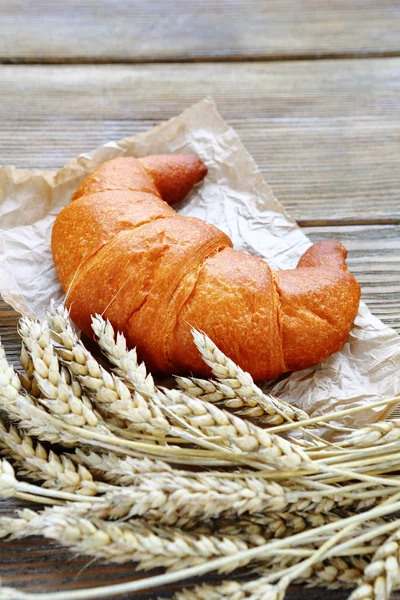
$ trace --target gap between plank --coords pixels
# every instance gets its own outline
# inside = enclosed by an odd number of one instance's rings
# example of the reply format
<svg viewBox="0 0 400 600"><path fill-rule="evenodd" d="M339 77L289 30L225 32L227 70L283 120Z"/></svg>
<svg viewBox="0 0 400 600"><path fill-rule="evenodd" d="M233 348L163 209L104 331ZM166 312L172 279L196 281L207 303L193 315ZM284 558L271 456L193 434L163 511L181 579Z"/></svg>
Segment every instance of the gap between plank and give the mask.
<svg viewBox="0 0 400 600"><path fill-rule="evenodd" d="M321 52L320 54L310 53L279 55L247 56L246 54L238 55L193 56L183 57L178 56L173 58L160 56L152 58L140 57L125 58L117 57L22 57L14 57L0 56L0 64L27 65L90 65L125 64L129 65L142 64L155 64L160 63L164 64L185 63L215 63L256 62L275 62L308 61L356 59L358 60L371 59L380 59L400 57L400 49L397 51L386 51L344 52L340 53L330 52Z"/></svg>
<svg viewBox="0 0 400 600"><path fill-rule="evenodd" d="M321 227L340 226L349 227L358 226L391 225L400 225L400 218L379 218L363 219L355 217L356 218L334 219L314 219L310 220L306 219L296 219L297 224L301 227Z"/></svg>

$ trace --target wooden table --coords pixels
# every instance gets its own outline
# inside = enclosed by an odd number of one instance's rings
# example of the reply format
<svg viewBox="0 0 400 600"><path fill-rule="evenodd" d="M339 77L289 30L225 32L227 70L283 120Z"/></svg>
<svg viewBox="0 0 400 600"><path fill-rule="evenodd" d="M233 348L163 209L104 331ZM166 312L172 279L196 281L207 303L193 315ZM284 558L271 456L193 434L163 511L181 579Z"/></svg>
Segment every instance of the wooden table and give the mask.
<svg viewBox="0 0 400 600"><path fill-rule="evenodd" d="M103 142L141 132L174 115L205 95L213 96L223 117L234 126L282 203L313 240L336 237L348 247L350 267L362 286L363 297L375 314L394 328L400 329L400 2L396 0L232 0L163 0L130 2L118 0L52 0L0 0L0 162L21 167L59 167L72 157ZM41 592L117 582L130 579L132 566L105 566L79 558L37 539L0 545L0 574L3 584ZM1 302L0 334L11 358L17 360L16 312ZM294 590L288 595L292 600L325 598L338 600L348 593ZM8 512L14 503L3 503L0 510Z"/></svg>

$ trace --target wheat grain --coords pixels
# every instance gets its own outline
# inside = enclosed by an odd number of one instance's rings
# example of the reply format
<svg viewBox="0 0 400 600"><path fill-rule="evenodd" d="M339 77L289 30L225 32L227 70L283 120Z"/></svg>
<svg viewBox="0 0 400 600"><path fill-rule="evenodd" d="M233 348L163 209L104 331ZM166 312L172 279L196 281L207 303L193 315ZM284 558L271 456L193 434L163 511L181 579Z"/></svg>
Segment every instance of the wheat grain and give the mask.
<svg viewBox="0 0 400 600"><path fill-rule="evenodd" d="M222 404L227 408L231 408L229 401L238 398L234 390L228 386L224 386L224 384L219 384L215 381L202 379L194 377L175 376L175 380L177 383L179 388L187 395L205 400L212 403L218 403ZM263 408L260 408L260 414L253 414L253 416L260 416L264 414Z"/></svg>
<svg viewBox="0 0 400 600"><path fill-rule="evenodd" d="M260 409L264 411L266 424L278 425L285 420L294 421L300 421L308 419L308 415L302 410L292 406L281 400L265 394L255 384L250 374L244 371L225 355L218 348L204 333L192 330L194 341L204 361L211 368L213 373L220 383L232 389L238 398L236 404L231 403L232 408L243 408L243 415L261 417Z"/></svg>
<svg viewBox="0 0 400 600"><path fill-rule="evenodd" d="M8 498L15 497L17 493L18 489L18 483L15 477L14 471L11 465L5 460L0 460L0 497L4 498Z"/></svg>

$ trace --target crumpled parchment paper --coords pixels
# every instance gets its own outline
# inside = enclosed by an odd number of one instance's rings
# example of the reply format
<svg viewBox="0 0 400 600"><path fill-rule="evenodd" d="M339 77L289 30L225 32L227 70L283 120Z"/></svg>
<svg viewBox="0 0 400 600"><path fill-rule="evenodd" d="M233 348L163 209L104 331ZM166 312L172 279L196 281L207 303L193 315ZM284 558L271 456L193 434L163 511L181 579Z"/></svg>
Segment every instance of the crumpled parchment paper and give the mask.
<svg viewBox="0 0 400 600"><path fill-rule="evenodd" d="M266 259L274 269L293 268L310 242L277 200L234 130L223 121L211 99L205 99L186 110L180 115L143 134L115 142L107 143L88 154L82 154L58 171L25 171L6 166L0 169L0 292L4 299L23 314L40 317L51 298L60 300L64 297L53 265L50 244L52 224L59 211L65 206L84 177L99 164L116 156L127 155L141 156L160 153L194 152L207 164L209 171L205 181L194 190L177 209L183 214L199 217L220 227L231 237L235 247ZM360 311L344 349L317 366L285 376L280 381L267 384L267 389L304 409L312 416L395 396L400 393L400 337L372 315L365 304L361 304ZM395 406L365 410L341 420L343 424L359 426L385 417Z"/></svg>

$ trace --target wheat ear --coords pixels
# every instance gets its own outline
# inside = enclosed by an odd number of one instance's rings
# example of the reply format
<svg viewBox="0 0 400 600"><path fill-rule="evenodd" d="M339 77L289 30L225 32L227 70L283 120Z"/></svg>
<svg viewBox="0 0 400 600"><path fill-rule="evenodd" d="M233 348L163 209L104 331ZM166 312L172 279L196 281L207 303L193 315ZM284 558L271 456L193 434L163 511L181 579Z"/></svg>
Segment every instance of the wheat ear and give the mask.
<svg viewBox="0 0 400 600"><path fill-rule="evenodd" d="M174 472L170 465L164 461L151 459L145 456L142 458L133 458L130 456L122 457L111 451L104 453L92 451L86 452L81 449L77 448L74 455L74 459L87 466L91 472L108 482L115 485L125 486L134 484L138 475L142 475L167 472L172 473Z"/></svg>
<svg viewBox="0 0 400 600"><path fill-rule="evenodd" d="M173 600L266 600L274 597L275 591L274 587L266 581L266 578L261 577L255 580L247 582L233 581L226 581L216 585L206 584L198 585L192 588L187 588L178 592L173 596ZM334 557L315 565L296 580L296 584L305 583L309 587L318 587L330 589L348 588L353 587L367 563L366 558L354 557L348 557L344 558ZM262 574L266 569L261 569Z"/></svg>
<svg viewBox="0 0 400 600"><path fill-rule="evenodd" d="M214 570L218 570L222 572L243 559L264 558L264 554L275 554L279 561L279 552L289 544L304 542L313 538L316 532L313 530L299 533L292 537L285 540L277 540L268 544L269 546L257 547L250 550L246 550L232 556L227 556L207 561L201 564L188 567L173 572L115 585L101 587L85 591L63 593L59 592L42 595L40 600L70 600L71 594L78 600L111 596L115 594L131 593L145 590L158 586L170 584L194 576L199 576ZM400 503L398 502L389 507L379 507L364 515L355 515L345 520L344 524L361 523L371 517L383 516L399 510ZM7 588L5 598L17 597L26 600L39 600L36 594L28 594ZM14 535L14 526L3 520L0 523L3 527L3 535ZM319 528L319 534L331 532L337 529L337 523L332 523ZM357 545L362 539L371 539L371 532L366 536L360 536L348 543ZM21 523L14 525L18 529L23 529L25 522L24 518L13 520ZM278 578L283 571L274 572L274 579Z"/></svg>
<svg viewBox="0 0 400 600"><path fill-rule="evenodd" d="M236 404L233 398L229 406L236 409L243 408L242 413L248 416L253 416L261 417L261 410L265 415L265 422L274 425L278 425L284 421L300 421L308 419L307 413L281 400L265 394L254 382L250 374L242 370L217 347L207 335L196 330L192 330L193 339L204 361L211 369L218 382L234 391L237 397Z"/></svg>
<svg viewBox="0 0 400 600"><path fill-rule="evenodd" d="M106 512L102 512L101 517L105 514L113 519L128 516L143 516L170 525L185 526L190 522L225 516L268 514L285 511L294 512L298 511L314 513L329 513L334 505L333 499L321 498L292 501L290 488L284 488L276 482L271 482L249 476L247 478L233 479L218 477L206 473L180 474L177 470L170 472L131 475L129 479L124 479L130 486L111 490L103 497L108 506ZM118 483L119 478L114 478L112 483ZM94 516L99 514L95 508Z"/></svg>
<svg viewBox="0 0 400 600"><path fill-rule="evenodd" d="M400 578L400 532L398 529L383 545L379 547L371 561L365 568L356 588L348 599L350 600L389 600L391 594Z"/></svg>
<svg viewBox="0 0 400 600"><path fill-rule="evenodd" d="M352 432L343 445L348 446L353 448L358 447L363 447L367 448L373 446L396 443L400 441L400 419L394 419L392 420L377 422Z"/></svg>
<svg viewBox="0 0 400 600"><path fill-rule="evenodd" d="M18 421L20 427L33 436L41 440L71 446L86 444L136 457L140 457L145 452L155 458L165 457L171 462L177 462L181 464L202 464L206 466L224 466L228 464L235 464L235 455L217 450L190 449L165 445L161 446L139 440L130 440L118 437L110 433L105 435L96 431L71 425L48 413L28 396L21 393L21 383L18 376L5 358L4 350L0 342L0 408L6 412L10 419Z"/></svg>
<svg viewBox="0 0 400 600"><path fill-rule="evenodd" d="M71 325L67 309L61 305L57 307L52 303L46 315L56 348L62 360L80 381L84 387L88 389L98 404L114 415L129 423L132 428L161 436L170 434L170 426L158 407L148 402L138 393L132 395L125 383L117 376L109 373L104 369L85 347L79 339Z"/></svg>
<svg viewBox="0 0 400 600"><path fill-rule="evenodd" d="M154 382L145 376L145 370L144 366L139 369L137 363L135 353L126 354L121 346L122 336L116 337L120 344L114 343L114 331L109 323L103 324L98 316L94 321L94 329L97 335L103 340L102 344L103 348L116 364L118 355L123 354L126 362L119 360L119 367L135 389L135 393L145 394L150 399L156 397L159 404L181 424L183 419L190 427L200 431L207 437L218 438L225 442L226 446L236 452L251 454L251 458L260 462L273 465L279 467L283 464L298 468L302 464L308 461L306 455L292 444L279 437L273 438L264 430L242 420L210 404L186 396L177 390L165 390L161 392L154 386ZM68 333L72 329L68 322L65 314L59 310L54 317L54 308L49 320L51 328L59 330L63 343L69 352L72 360L73 348L78 344L72 335ZM89 359L82 355L80 362L81 366Z"/></svg>
<svg viewBox="0 0 400 600"><path fill-rule="evenodd" d="M94 481L90 471L83 465L76 465L72 459L73 455L65 454L58 455L51 450L47 451L40 442L35 442L30 436L19 431L15 426L11 426L7 429L0 420L0 444L3 448L3 453L15 460L19 475L43 481L43 486L71 493L77 492L82 495L94 495L100 491L98 482Z"/></svg>
<svg viewBox="0 0 400 600"><path fill-rule="evenodd" d="M285 590L280 590L274 585L272 585L260 577L255 581L245 583L233 580L229 581L225 581L220 584L216 585L205 584L196 586L191 589L188 588L178 592L173 596L173 600L268 600L283 600L285 596Z"/></svg>
<svg viewBox="0 0 400 600"><path fill-rule="evenodd" d="M311 466L310 460L302 449L279 436L274 435L263 429L207 402L187 396L178 390L164 390L158 394L160 401L179 417L184 419L208 436L217 437L224 441L233 451L245 453L252 459L262 464L285 470L295 470L305 465Z"/></svg>
<svg viewBox="0 0 400 600"><path fill-rule="evenodd" d="M39 322L32 321L30 318L22 316L19 320L18 325L18 332L22 340L20 360L22 366L27 376L20 375L21 382L26 390L32 395L36 397L40 396L40 390L34 376L34 364L31 355L30 348L32 343L37 344L37 353L42 359L46 348L50 341L50 333L47 327L43 327Z"/></svg>
<svg viewBox="0 0 400 600"><path fill-rule="evenodd" d="M69 547L75 552L115 562L126 562L133 561L138 563L138 568L147 570L159 567L174 569L197 565L215 557L230 556L250 548L243 540L221 536L198 535L173 529L153 525L139 521L132 521L128 523L113 523L98 519L90 520L79 516L78 506L74 507L53 507L38 513L27 509L18 511L18 518L0 517L0 537L8 537L19 538L31 535L41 535ZM248 562L232 564L232 569Z"/></svg>

